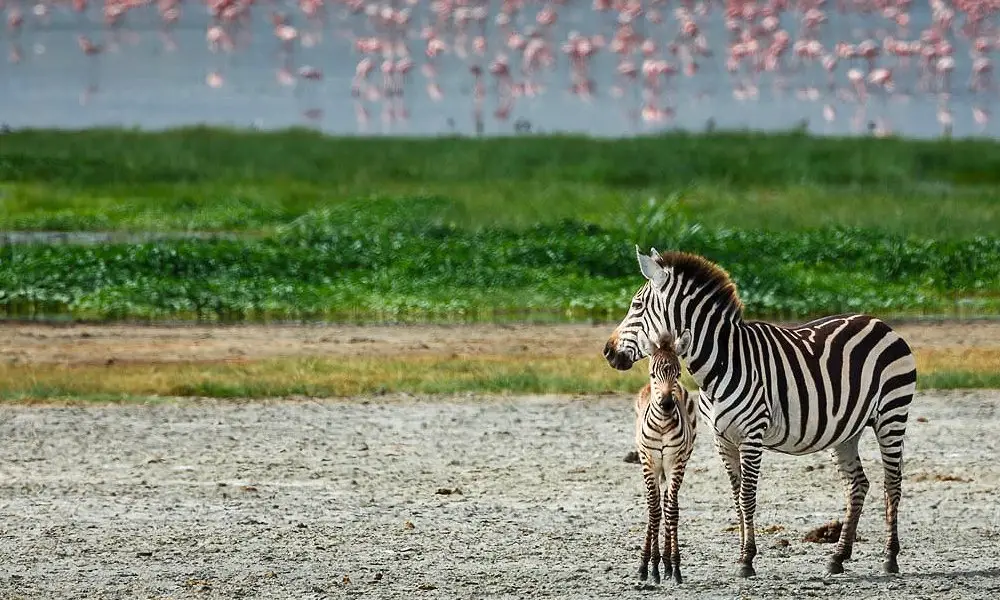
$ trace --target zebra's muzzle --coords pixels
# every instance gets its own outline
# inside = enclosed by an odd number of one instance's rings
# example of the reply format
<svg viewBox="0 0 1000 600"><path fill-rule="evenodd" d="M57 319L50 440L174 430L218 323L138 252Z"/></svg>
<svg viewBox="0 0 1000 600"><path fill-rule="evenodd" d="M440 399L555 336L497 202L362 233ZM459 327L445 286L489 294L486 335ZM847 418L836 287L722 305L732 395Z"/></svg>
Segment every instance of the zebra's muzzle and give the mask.
<svg viewBox="0 0 1000 600"><path fill-rule="evenodd" d="M616 351L613 342L609 341L605 346L603 354L610 366L618 370L625 371L629 370L633 365L633 360L623 353Z"/></svg>

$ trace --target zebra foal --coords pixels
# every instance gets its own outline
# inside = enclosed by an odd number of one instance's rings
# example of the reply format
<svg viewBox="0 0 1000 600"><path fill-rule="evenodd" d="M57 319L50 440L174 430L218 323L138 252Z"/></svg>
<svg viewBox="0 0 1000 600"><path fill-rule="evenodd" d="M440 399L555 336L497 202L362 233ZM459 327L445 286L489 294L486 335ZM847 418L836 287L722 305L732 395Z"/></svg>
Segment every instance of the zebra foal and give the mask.
<svg viewBox="0 0 1000 600"><path fill-rule="evenodd" d="M756 555L754 524L762 449L800 456L830 448L848 493L845 523L827 568L830 573L843 573L843 562L851 558L859 518L869 486L858 453L859 438L867 427L875 432L885 473L885 513L886 531L884 571L898 573L897 556L900 548L897 527L902 478L902 456L908 409L915 391L916 373L915 359L907 343L889 325L869 315L853 314L825 317L792 328L743 318L743 305L727 272L703 257L680 252L642 254L636 247L639 268L646 280L632 299L630 309L605 345L604 356L612 367L624 371L651 352L652 341L664 333L690 332L692 340L680 354L699 386L699 413L713 429L715 444L728 473L740 527L739 576L755 576L753 561Z"/></svg>
<svg viewBox="0 0 1000 600"><path fill-rule="evenodd" d="M678 494L695 441L697 412L696 403L679 381L681 367L678 353L684 351L690 342L690 335L686 333L676 340L667 332L655 343L649 359L649 381L635 398L635 442L641 465L647 493L647 526L639 570L639 578L644 581L648 578L650 561L652 559L652 578L655 583L660 583L659 563L661 558L658 539L661 511L665 527L663 561L666 578L673 576L677 584L682 582L678 536Z"/></svg>

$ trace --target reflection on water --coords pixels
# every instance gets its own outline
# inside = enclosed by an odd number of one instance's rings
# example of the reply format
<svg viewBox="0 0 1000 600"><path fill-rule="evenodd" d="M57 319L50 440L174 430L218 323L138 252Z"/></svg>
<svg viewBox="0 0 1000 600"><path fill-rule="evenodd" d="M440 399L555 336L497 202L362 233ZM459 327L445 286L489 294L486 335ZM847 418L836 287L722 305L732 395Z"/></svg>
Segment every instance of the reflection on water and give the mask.
<svg viewBox="0 0 1000 600"><path fill-rule="evenodd" d="M0 64L0 121L14 127L78 127L120 125L154 128L200 123L270 128L308 124L333 133L435 134L453 132L577 131L598 135L620 135L678 127L697 130L707 127L769 129L805 126L815 133L892 133L914 136L998 134L990 112L998 93L992 77L992 57L1000 44L994 8L978 1L836 0L746 2L631 0L492 1L488 0L299 0L292 2L142 0L66 1L0 0L5 18L0 41L7 57Z"/></svg>

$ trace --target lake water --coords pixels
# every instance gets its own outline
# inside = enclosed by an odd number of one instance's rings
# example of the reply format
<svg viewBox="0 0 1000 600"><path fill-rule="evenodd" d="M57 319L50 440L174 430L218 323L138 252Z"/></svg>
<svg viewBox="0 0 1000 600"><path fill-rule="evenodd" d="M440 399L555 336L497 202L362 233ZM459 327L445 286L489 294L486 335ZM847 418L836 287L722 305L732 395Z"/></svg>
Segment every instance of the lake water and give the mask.
<svg viewBox="0 0 1000 600"><path fill-rule="evenodd" d="M884 54L876 64L893 68L896 90L889 95L871 85L866 104L855 100L844 60L835 72L836 91L826 90L826 72L816 63L753 77L759 95L753 99L736 99L734 77L724 69L729 37L718 4L697 20L715 55L698 59L700 70L694 77L674 76L658 106L673 110L673 119L646 123L640 118L641 94L639 82L627 86L621 98L612 97L612 87L622 82L616 71L617 57L604 48L596 54L589 69L596 87L589 101L570 92L570 65L560 48L571 31L612 38L616 16L591 10L590 2L569 1L558 9L558 23L546 34L554 50L555 64L530 78L545 89L535 97L514 99L508 119L495 118L498 102L493 75L483 75L487 95L477 120L470 65L486 67L499 49L510 55L514 80L523 81L518 53L503 47L506 38L493 21L500 3L490 3L486 58L460 57L452 50L434 60L442 99L432 100L421 67L427 60L419 31L430 18L429 3L421 0L413 9L407 44L417 65L408 76L393 112L385 112L385 101L352 98L351 86L359 56L353 40L374 34L365 13L351 14L343 4L328 4L325 24L307 21L297 6L262 2L252 7L249 25L233 52L211 52L205 35L211 19L204 4L186 2L167 42L155 4L132 9L116 33L104 27L98 4L79 15L63 4L50 6L45 24L32 13L31 3L21 0L25 23L17 33L5 27L0 33L4 56L20 55L20 62L0 61L0 121L11 127L83 127L114 125L160 128L199 123L268 128L307 124L335 134L407 134L476 133L478 119L485 134L512 133L516 123L529 124L532 131L569 131L610 137L675 128L702 130L709 122L720 128L785 129L806 124L812 133L867 134L873 125L900 135L924 137L942 135L941 108L950 110L954 136L1000 134L995 121L985 119L996 102L997 89L972 93L967 88L972 62L967 38L953 36L956 64L949 95L917 90L917 59L906 69ZM838 41L855 43L865 38L917 39L932 17L925 1L913 4L908 32L879 15L839 14L831 3L819 39L828 50ZM300 33L290 56L283 55L270 19L274 8L285 10ZM636 28L662 45L676 38L678 25L670 3L665 24L639 23ZM291 86L278 81L278 69L287 60L293 71L306 64L323 70L322 80L297 79ZM521 31L533 21L542 3L530 2L512 24ZM102 53L89 57L78 48L77 36L83 34L104 45ZM780 23L797 39L801 12L784 12ZM222 87L207 86L206 75L219 74ZM456 36L447 32L441 37L451 47ZM359 108L370 114L367 123L358 120ZM377 84L381 78L377 66L370 79ZM852 64L867 71L864 60ZM15 0L6 0L8 15ZM408 118L399 118L404 106Z"/></svg>

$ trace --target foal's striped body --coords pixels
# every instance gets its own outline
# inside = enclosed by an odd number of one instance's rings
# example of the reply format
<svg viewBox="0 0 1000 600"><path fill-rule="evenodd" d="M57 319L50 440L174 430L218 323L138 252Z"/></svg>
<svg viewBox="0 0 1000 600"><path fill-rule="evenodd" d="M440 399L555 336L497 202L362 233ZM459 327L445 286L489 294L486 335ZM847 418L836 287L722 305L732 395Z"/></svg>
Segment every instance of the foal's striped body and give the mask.
<svg viewBox="0 0 1000 600"><path fill-rule="evenodd" d="M673 576L678 583L682 582L678 536L678 494L695 441L697 402L680 383L680 363L672 336L664 336L649 359L650 380L638 394L635 404L635 441L647 490L647 529L641 557L639 575L644 581L648 576L649 563L652 558L652 576L655 583L660 581L659 562L661 557L658 540L661 506L665 529L663 558L666 577ZM682 336L678 346L689 342L690 336Z"/></svg>

